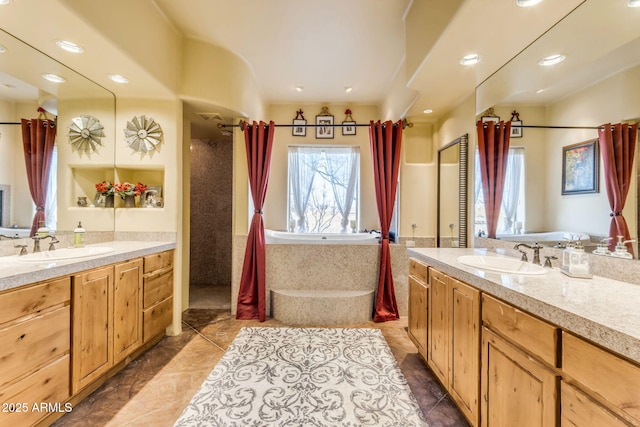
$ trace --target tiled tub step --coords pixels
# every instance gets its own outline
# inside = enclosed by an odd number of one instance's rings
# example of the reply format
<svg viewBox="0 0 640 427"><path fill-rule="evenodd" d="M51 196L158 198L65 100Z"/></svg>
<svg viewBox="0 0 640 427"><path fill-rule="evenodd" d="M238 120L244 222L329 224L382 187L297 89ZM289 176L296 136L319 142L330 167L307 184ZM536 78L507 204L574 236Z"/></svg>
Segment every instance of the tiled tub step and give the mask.
<svg viewBox="0 0 640 427"><path fill-rule="evenodd" d="M271 313L273 318L289 324L310 325L329 325L365 322L372 319L373 302L374 294L373 290L355 290L351 291L339 290L275 290L271 289Z"/></svg>

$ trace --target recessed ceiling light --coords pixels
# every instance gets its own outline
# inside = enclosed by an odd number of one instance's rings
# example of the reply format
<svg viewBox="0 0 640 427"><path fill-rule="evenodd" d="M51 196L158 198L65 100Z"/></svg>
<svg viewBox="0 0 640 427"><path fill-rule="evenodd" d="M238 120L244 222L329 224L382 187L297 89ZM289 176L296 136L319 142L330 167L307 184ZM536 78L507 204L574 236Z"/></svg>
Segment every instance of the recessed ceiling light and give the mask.
<svg viewBox="0 0 640 427"><path fill-rule="evenodd" d="M353 89L354 88L350 86L346 86L348 87L345 87L345 92L348 93L352 91Z"/></svg>
<svg viewBox="0 0 640 427"><path fill-rule="evenodd" d="M304 88L303 86L295 86L295 90L298 92L302 92Z"/></svg>
<svg viewBox="0 0 640 427"><path fill-rule="evenodd" d="M3 53L7 51L6 47L2 45L0 45L0 53Z"/></svg>
<svg viewBox="0 0 640 427"><path fill-rule="evenodd" d="M565 60L566 56L562 54L555 54L546 57L542 59L537 63L542 66L551 66L559 63Z"/></svg>
<svg viewBox="0 0 640 427"><path fill-rule="evenodd" d="M6 5L10 3L10 0L0 0L0 5Z"/></svg>
<svg viewBox="0 0 640 427"><path fill-rule="evenodd" d="M422 111L424 112L422 113L429 114L433 112L433 110L431 109L426 109Z"/></svg>
<svg viewBox="0 0 640 427"><path fill-rule="evenodd" d="M129 81L127 78L119 74L110 74L109 73L108 78L117 83L128 83Z"/></svg>
<svg viewBox="0 0 640 427"><path fill-rule="evenodd" d="M460 64L467 66L477 64L481 59L480 55L476 54L467 54L469 55L465 55L461 60L460 58Z"/></svg>
<svg viewBox="0 0 640 427"><path fill-rule="evenodd" d="M541 2L543 0L516 0L516 5L520 7L530 7L535 5Z"/></svg>
<svg viewBox="0 0 640 427"><path fill-rule="evenodd" d="M636 7L640 7L640 0L627 0L627 6L635 8Z"/></svg>
<svg viewBox="0 0 640 427"><path fill-rule="evenodd" d="M75 43L69 41L63 40L57 40L56 43L57 46L66 51L73 53L82 53L84 52L84 48Z"/></svg>
<svg viewBox="0 0 640 427"><path fill-rule="evenodd" d="M66 79L63 77L55 74L49 73L45 74L42 74L42 77L46 80L56 83L61 83L66 82Z"/></svg>

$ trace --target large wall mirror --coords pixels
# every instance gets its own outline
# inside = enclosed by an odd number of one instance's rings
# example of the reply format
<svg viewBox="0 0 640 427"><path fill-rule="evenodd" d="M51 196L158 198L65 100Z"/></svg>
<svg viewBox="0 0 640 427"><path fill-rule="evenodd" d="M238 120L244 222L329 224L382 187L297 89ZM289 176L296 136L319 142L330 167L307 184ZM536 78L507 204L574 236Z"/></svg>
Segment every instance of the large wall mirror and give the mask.
<svg viewBox="0 0 640 427"><path fill-rule="evenodd" d="M49 201L55 200L53 229L59 234L71 231L80 219L87 217L95 218L95 223L91 225L91 230L114 231L114 218L113 209L78 206L78 197L86 197L89 205L93 203L96 191L95 184L106 179L113 179L113 170L115 150L115 98L112 93L62 64L0 29L0 44L3 48L0 54L0 123L0 189L2 193L0 205L0 234L11 235L24 235L26 228L30 228L35 211L35 206L31 198L26 173L20 122L22 118L31 119L39 117L38 107L45 108L48 119L57 119L56 151L57 165L52 176L57 185ZM90 116L98 120L104 128L104 136L96 147L87 151L69 142L69 135L71 123L84 116ZM57 83L43 79L44 74L54 74L64 78L65 82ZM94 209L94 214L86 215L85 209Z"/></svg>
<svg viewBox="0 0 640 427"><path fill-rule="evenodd" d="M468 135L463 135L440 149L439 148L437 162L438 166L437 227L437 247L467 247L467 173Z"/></svg>
<svg viewBox="0 0 640 427"><path fill-rule="evenodd" d="M476 91L476 114L480 117L493 107L493 114L508 122L516 111L522 123L521 132L512 132L510 146L519 150L523 160L517 176L521 183L512 217L498 224L498 238L520 241L523 235L538 233L552 233L548 239L535 238L549 245L556 245L568 233L588 235L588 246L594 247L598 240L609 235L610 213L601 158L597 150L598 126L607 123L638 122L640 115L640 8L628 7L626 0L587 0L478 87ZM586 154L594 153L597 161L594 168L586 169L589 185L595 184L595 191L567 192L564 183L576 173L584 171L570 168L571 156L581 153L581 147L586 147ZM633 238L638 238L638 184L634 178L623 213ZM554 65L542 66L539 61L551 55L563 55L565 60ZM482 232L483 224L476 214L472 230L477 235Z"/></svg>

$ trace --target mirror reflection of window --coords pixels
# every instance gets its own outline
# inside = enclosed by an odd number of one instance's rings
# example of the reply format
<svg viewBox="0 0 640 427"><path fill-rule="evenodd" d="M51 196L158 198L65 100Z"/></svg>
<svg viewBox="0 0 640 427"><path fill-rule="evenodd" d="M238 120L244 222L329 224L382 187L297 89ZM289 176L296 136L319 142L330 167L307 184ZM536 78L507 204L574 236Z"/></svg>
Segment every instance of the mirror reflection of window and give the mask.
<svg viewBox="0 0 640 427"><path fill-rule="evenodd" d="M46 194L45 219L45 225L52 234L57 230L57 184L58 148L56 143L53 149L47 189Z"/></svg>
<svg viewBox="0 0 640 427"><path fill-rule="evenodd" d="M524 233L526 229L525 224L525 209L524 148L520 147L513 147L509 149L502 201L496 234L498 238L501 235L512 235ZM475 161L475 210L474 232L476 236L486 235L487 229L484 201L484 197L482 189L482 181L480 173L480 167L479 152L476 150Z"/></svg>

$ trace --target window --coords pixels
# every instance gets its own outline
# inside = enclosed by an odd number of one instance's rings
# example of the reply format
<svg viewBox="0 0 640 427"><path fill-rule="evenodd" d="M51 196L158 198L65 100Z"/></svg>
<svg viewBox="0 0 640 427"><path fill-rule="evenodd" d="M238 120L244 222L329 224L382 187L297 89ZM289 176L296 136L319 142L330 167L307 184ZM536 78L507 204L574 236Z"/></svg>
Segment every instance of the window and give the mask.
<svg viewBox="0 0 640 427"><path fill-rule="evenodd" d="M358 228L359 196L359 187L360 179L359 170L360 158L359 147L290 146L288 157L288 222L290 230L302 233L342 233Z"/></svg>
<svg viewBox="0 0 640 427"><path fill-rule="evenodd" d="M57 145L54 145L52 156L47 188L46 193L45 220L45 225L53 234L57 229L57 170L58 156Z"/></svg>
<svg viewBox="0 0 640 427"><path fill-rule="evenodd" d="M524 176L524 148L518 147L509 149L502 201L497 227L496 234L517 234L522 233L525 229L525 213L524 198L525 192L524 185L525 181ZM479 152L476 150L475 167L475 227L474 231L477 236L482 232L487 233L487 228L480 170Z"/></svg>

